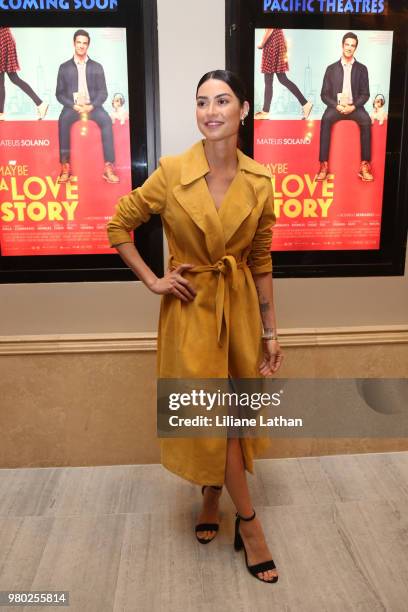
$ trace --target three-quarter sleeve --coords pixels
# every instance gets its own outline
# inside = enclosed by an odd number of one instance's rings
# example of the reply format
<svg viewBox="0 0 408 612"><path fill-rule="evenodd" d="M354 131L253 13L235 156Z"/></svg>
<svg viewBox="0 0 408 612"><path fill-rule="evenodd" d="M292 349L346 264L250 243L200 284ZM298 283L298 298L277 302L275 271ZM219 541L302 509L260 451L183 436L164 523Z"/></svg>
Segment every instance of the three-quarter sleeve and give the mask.
<svg viewBox="0 0 408 612"><path fill-rule="evenodd" d="M107 225L108 240L111 247L126 242L133 242L130 233L133 230L143 223L147 222L152 214L159 214L163 212L166 202L166 183L164 171L162 165L159 166L142 185L134 190L129 194L120 198L116 206L115 213Z"/></svg>
<svg viewBox="0 0 408 612"><path fill-rule="evenodd" d="M272 238L272 227L276 221L276 217L274 213L273 201L274 201L272 185L269 178L268 194L259 220L257 229L252 242L251 250L248 256L248 266L253 274L260 274L272 272L271 244Z"/></svg>

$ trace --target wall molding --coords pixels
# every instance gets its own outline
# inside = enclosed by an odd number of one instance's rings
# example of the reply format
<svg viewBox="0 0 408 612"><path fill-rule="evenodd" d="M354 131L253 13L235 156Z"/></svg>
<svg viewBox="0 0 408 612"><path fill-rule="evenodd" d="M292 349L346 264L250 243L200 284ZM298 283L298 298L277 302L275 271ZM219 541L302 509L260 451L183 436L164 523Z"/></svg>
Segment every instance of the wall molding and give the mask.
<svg viewBox="0 0 408 612"><path fill-rule="evenodd" d="M27 354L45 354L119 352L148 352L157 350L157 334L152 332L144 332L142 333L119 333L40 335L10 336L0 336L0 355Z"/></svg>
<svg viewBox="0 0 408 612"><path fill-rule="evenodd" d="M297 347L304 346L340 346L351 345L396 344L408 343L408 325L390 325L386 326L366 326L344 327L310 328L301 329L285 330L282 336L282 346L293 346Z"/></svg>
<svg viewBox="0 0 408 612"><path fill-rule="evenodd" d="M117 333L42 335L0 336L0 355L56 354L71 353L142 352L153 352L157 350L157 334L153 332L142 332L138 333ZM282 347L303 347L392 344L401 344L408 343L408 325L392 325L390 326L375 326L281 329L279 334Z"/></svg>

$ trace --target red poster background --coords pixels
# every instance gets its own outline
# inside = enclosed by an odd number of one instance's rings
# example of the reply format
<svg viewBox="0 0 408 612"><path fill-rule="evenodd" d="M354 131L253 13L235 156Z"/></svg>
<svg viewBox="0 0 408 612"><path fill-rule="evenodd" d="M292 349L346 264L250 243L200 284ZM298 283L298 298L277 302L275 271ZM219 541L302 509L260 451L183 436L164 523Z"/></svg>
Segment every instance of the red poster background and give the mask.
<svg viewBox="0 0 408 612"><path fill-rule="evenodd" d="M380 126L377 121L372 127L372 162L373 182L363 182L358 176L360 164L360 134L358 125L351 120L339 121L333 126L332 131L329 166L330 174L327 180L322 183L314 181L319 167L319 148L320 120L311 121L299 120L254 120L254 158L271 169L275 195L275 213L278 219L274 229L272 251L379 249L380 239L387 122Z"/></svg>
<svg viewBox="0 0 408 612"><path fill-rule="evenodd" d="M0 123L0 239L2 255L42 255L93 254L112 253L107 241L106 224L113 213L118 198L131 190L131 170L129 124L120 125L117 121L113 126L115 153L115 172L121 180L118 184L107 183L103 178L104 163L101 136L98 126L92 121L87 121L88 133L81 136L81 122L75 122L71 132L71 169L73 176L70 185L55 183L60 171L58 147L58 121L14 121Z"/></svg>

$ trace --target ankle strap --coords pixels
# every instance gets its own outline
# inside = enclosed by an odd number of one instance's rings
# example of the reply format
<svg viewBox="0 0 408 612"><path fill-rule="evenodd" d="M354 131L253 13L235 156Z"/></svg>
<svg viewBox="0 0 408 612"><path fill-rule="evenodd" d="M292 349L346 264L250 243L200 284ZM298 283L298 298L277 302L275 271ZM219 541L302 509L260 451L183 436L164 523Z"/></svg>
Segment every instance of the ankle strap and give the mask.
<svg viewBox="0 0 408 612"><path fill-rule="evenodd" d="M255 509L254 511L253 509L253 514L249 517L242 517L237 511L236 515L238 518L244 521L250 521L254 519L256 515Z"/></svg>

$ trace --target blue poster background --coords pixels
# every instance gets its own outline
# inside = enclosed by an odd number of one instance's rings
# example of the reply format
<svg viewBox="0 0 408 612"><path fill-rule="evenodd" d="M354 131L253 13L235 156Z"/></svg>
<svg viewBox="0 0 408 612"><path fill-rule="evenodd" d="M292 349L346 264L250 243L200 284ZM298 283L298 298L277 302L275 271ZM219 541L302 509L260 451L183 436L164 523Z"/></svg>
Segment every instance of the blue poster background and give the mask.
<svg viewBox="0 0 408 612"><path fill-rule="evenodd" d="M288 51L289 71L285 75L296 84L307 99L313 102L312 118L320 119L326 107L320 98L323 79L327 66L339 60L342 52L342 38L348 30L283 29L287 43ZM370 99L364 107L370 114L375 94L382 93L386 100L385 110L388 111L388 102L393 35L392 31L381 31L353 30L359 40L355 55L356 60L366 65L369 73ZM279 83L275 75L273 84L274 92L269 119L298 119L301 115L301 108L295 97L283 86ZM264 75L260 72L262 51L256 47L262 40L265 29L255 29L255 48L254 113L263 109Z"/></svg>
<svg viewBox="0 0 408 612"><path fill-rule="evenodd" d="M55 98L56 85L59 65L73 57L73 33L82 26L77 28L11 28L16 44L20 67L19 76L31 86L41 99L45 100L50 104L46 119L58 119L62 107ZM85 27L91 38L88 53L90 58L103 65L108 92L108 97L104 105L106 112L112 111L111 102L114 94L120 92L125 96L127 109L128 94L127 58L126 47L126 28L89 28ZM37 120L36 109L32 101L19 88L14 86L6 76L5 80L6 90L6 98L5 111L7 120Z"/></svg>

